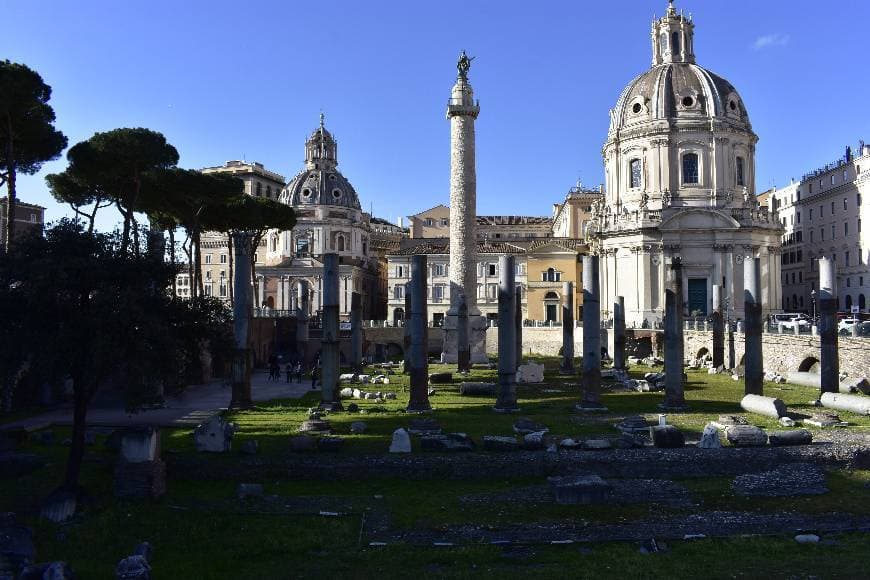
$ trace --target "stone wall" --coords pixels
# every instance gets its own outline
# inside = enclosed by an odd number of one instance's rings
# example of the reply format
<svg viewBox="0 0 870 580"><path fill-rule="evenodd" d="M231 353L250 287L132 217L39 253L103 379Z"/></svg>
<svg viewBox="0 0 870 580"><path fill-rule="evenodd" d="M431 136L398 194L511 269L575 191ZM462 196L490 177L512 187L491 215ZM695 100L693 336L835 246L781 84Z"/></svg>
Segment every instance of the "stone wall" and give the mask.
<svg viewBox="0 0 870 580"><path fill-rule="evenodd" d="M807 370L820 357L820 338L816 336L799 336L764 333L762 339L764 369L781 373L792 371ZM840 370L853 378L870 376L870 339L839 336ZM685 331L685 352L687 358L696 358L703 348L712 353L712 332L700 331ZM734 332L735 350L738 365L742 360L745 350L743 333ZM726 354L728 348L726 335Z"/></svg>

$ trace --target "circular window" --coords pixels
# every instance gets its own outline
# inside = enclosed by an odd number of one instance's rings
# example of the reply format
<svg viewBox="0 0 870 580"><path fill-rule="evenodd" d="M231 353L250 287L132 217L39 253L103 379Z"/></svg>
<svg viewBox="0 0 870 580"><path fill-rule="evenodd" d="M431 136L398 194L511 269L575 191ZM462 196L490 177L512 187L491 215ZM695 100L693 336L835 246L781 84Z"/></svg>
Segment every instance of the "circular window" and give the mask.
<svg viewBox="0 0 870 580"><path fill-rule="evenodd" d="M638 114L641 113L642 109L642 105L639 103L635 103L633 106L632 110L634 114Z"/></svg>
<svg viewBox="0 0 870 580"><path fill-rule="evenodd" d="M333 198L337 199L341 197L341 191L338 189L334 189L332 192L332 194Z"/></svg>
<svg viewBox="0 0 870 580"><path fill-rule="evenodd" d="M311 195L311 191L307 188L302 190L302 196L306 198L310 196Z"/></svg>
<svg viewBox="0 0 870 580"><path fill-rule="evenodd" d="M335 180L336 178L337 177L333 174L330 174L329 179L331 180Z"/></svg>
<svg viewBox="0 0 870 580"><path fill-rule="evenodd" d="M684 107L692 107L695 103L693 97L689 96L683 98L682 103Z"/></svg>
<svg viewBox="0 0 870 580"><path fill-rule="evenodd" d="M312 181L316 179L316 175L315 174L311 174L309 177L309 180L313 180Z"/></svg>
<svg viewBox="0 0 870 580"><path fill-rule="evenodd" d="M737 106L736 102L732 100L731 102L730 100L729 106L732 111L736 111L737 110Z"/></svg>

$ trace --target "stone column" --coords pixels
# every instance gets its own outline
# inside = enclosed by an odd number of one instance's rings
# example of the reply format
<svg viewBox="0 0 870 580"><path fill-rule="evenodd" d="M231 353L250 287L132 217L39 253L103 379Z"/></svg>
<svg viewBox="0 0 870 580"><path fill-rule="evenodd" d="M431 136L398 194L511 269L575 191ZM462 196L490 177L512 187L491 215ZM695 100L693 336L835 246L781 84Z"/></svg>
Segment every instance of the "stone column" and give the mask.
<svg viewBox="0 0 870 580"><path fill-rule="evenodd" d="M447 109L447 117L450 122L451 134L450 221L450 257L449 270L451 305L444 322L444 362L451 363L458 362L458 334L464 327L471 349L471 362L487 362L485 349L486 321L480 314L477 304L476 176L475 139L475 122L480 110L467 76L469 60L462 58L460 62L460 73L453 87ZM464 296L468 319L468 323L463 325L459 323L459 296Z"/></svg>
<svg viewBox="0 0 870 580"><path fill-rule="evenodd" d="M599 257L586 255L583 259L583 371L582 378L583 398L577 406L577 410L606 410L601 401L601 377L600 302L599 267Z"/></svg>
<svg viewBox="0 0 870 580"><path fill-rule="evenodd" d="M494 409L499 412L510 412L518 410L516 395L516 323L515 319L516 311L515 257L511 255L502 255L499 259L499 270L500 276L498 294L498 373L499 379L497 401Z"/></svg>
<svg viewBox="0 0 870 580"><path fill-rule="evenodd" d="M341 410L342 406L338 394L338 389L340 369L339 302L339 256L335 253L328 253L323 255L323 302L321 352L321 408L332 410Z"/></svg>
<svg viewBox="0 0 870 580"><path fill-rule="evenodd" d="M665 401L659 406L664 409L675 410L687 410L684 394L683 369L684 361L683 284L681 257L672 257L671 268L673 277L671 287L665 290L665 380Z"/></svg>
<svg viewBox="0 0 870 580"><path fill-rule="evenodd" d="M411 343L410 326L408 323L410 319L410 314L412 305L411 300L411 295L412 287L410 281L403 285L404 291L404 316L401 322L403 329L403 372L406 374L410 373L411 355Z"/></svg>
<svg viewBox="0 0 870 580"><path fill-rule="evenodd" d="M350 314L351 330L351 365L354 373L359 373L362 369L363 341L362 322L362 297L360 293L354 292L351 295L351 310Z"/></svg>
<svg viewBox="0 0 870 580"><path fill-rule="evenodd" d="M471 351L469 339L469 323L468 306L465 292L460 292L458 298L457 335L457 368L458 372L465 373L470 371L471 367Z"/></svg>
<svg viewBox="0 0 870 580"><path fill-rule="evenodd" d="M625 327L625 302L623 296L617 296L613 305L614 313L614 325L613 329L614 335L614 358L613 368L619 371L626 371L625 362L626 332Z"/></svg>
<svg viewBox="0 0 870 580"><path fill-rule="evenodd" d="M719 367L724 365L724 352L725 348L724 337L724 320L722 312L722 287L718 284L712 285L713 327L713 349L712 353L713 361L713 367L718 369Z"/></svg>
<svg viewBox="0 0 870 580"><path fill-rule="evenodd" d="M251 353L249 348L250 332L250 322L252 315L253 290L251 282L251 252L252 236L249 232L237 231L233 233L234 270L233 275L233 311L235 350L232 371L232 396L230 404L230 408L248 408L252 406L250 375L251 371Z"/></svg>
<svg viewBox="0 0 870 580"><path fill-rule="evenodd" d="M562 293L562 348L563 352L560 373L569 375L574 373L574 339L573 335L574 325L574 299L573 282L563 282Z"/></svg>
<svg viewBox="0 0 870 580"><path fill-rule="evenodd" d="M745 325L745 394L763 395L763 364L762 341L762 315L761 292L760 259L748 255L744 261L744 299Z"/></svg>
<svg viewBox="0 0 870 580"><path fill-rule="evenodd" d="M516 366L518 367L522 364L523 354L523 319L522 298L522 294L520 290L517 290L515 304L516 309L515 322Z"/></svg>
<svg viewBox="0 0 870 580"><path fill-rule="evenodd" d="M266 279L264 275L257 276L258 280L258 303L255 308L260 308L264 307L266 300L265 294L266 284Z"/></svg>
<svg viewBox="0 0 870 580"><path fill-rule="evenodd" d="M835 263L830 258L824 257L819 259L819 285L818 302L819 328L821 348L820 356L821 376L821 392L838 392L839 386L839 365L837 315L837 296L838 292Z"/></svg>
<svg viewBox="0 0 870 580"><path fill-rule="evenodd" d="M411 280L407 288L410 299L409 309L406 314L406 327L410 342L408 362L410 379L410 397L407 411L420 412L432 410L428 397L428 326L427 303L427 255L413 255L411 263Z"/></svg>

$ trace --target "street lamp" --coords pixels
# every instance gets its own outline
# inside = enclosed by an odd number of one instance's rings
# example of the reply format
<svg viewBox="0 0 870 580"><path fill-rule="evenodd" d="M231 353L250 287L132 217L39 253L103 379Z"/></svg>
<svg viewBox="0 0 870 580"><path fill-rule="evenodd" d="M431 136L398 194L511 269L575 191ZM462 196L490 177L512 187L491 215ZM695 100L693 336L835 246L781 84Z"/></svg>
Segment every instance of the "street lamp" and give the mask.
<svg viewBox="0 0 870 580"><path fill-rule="evenodd" d="M815 324L816 314L816 291L813 289L810 294L812 309L812 319L814 324Z"/></svg>

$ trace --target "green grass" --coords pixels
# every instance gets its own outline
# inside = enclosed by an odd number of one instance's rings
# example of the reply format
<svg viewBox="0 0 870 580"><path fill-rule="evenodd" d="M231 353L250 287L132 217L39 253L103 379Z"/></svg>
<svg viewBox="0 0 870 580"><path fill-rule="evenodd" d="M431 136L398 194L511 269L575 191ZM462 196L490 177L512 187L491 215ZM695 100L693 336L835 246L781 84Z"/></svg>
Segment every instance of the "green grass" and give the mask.
<svg viewBox="0 0 870 580"><path fill-rule="evenodd" d="M0 512L10 510L25 514L25 521L34 528L39 560L69 560L81 578L113 578L114 564L145 539L155 546L155 578L320 578L328 575L344 578L490 578L617 577L641 578L824 577L865 577L870 536L858 533L836 537L834 545L802 546L789 537L739 538L671 542L667 552L642 556L634 543L504 548L488 545L434 548L398 544L373 548L359 540L363 514L386 513L395 530L438 529L453 525L495 526L534 522L603 523L682 515L704 510L734 510L774 513L786 510L810 514L840 512L870 516L870 471L831 470L828 494L801 498L742 498L731 493L731 478L718 477L681 480L698 506L694 508L668 508L651 504L607 506L561 506L548 502L464 502L462 496L499 493L520 487L544 484L540 479L469 481L430 480L306 481L277 477L265 482L266 493L293 499L293 506L316 506L323 500L346 502L351 508L347 516L329 517L297 513L255 515L233 499L237 481L169 480L167 495L159 500L135 503L116 500L110 492L115 455L102 446L102 436L88 451L81 478L88 494L73 522L59 526L36 520L39 501L61 481L68 447L27 443L25 450L45 456L47 467L19 480L0 480ZM612 424L627 414L656 414L662 393L606 393L603 398L609 414L586 416L572 410L580 396L579 377L558 377L556 359L546 359L546 383L518 387L521 414L548 426L553 434L577 437L618 435ZM366 414L335 413L329 417L337 433L347 438L345 454L384 453L396 428L407 425L407 377L393 375L391 385L370 386L370 390L396 391L398 401L355 401ZM278 400L227 417L239 425L234 448L250 438L260 441L260 460L288 455L288 440L318 401L314 395L298 400ZM433 415L446 431L468 433L477 440L484 434L509 435L517 415L494 414L491 399L458 396L459 377L452 385L436 386ZM686 394L691 411L669 415L669 422L694 434L721 414L745 414L738 408L744 385L729 378L690 371ZM796 386L766 384L765 393L782 398L792 411L810 413L814 390ZM195 454L190 429L164 430L163 449L182 454ZM853 430L867 430L868 418L842 413ZM465 381L495 381L497 372L477 369ZM365 435L350 435L350 423L361 419L369 425ZM767 428L779 428L775 420L748 414L752 423ZM205 456L210 462L236 462L239 455ZM57 442L69 436L69 429L55 428ZM429 372L450 369L434 364Z"/></svg>

